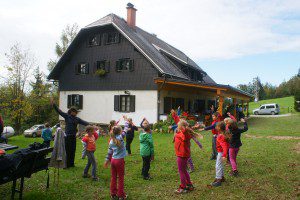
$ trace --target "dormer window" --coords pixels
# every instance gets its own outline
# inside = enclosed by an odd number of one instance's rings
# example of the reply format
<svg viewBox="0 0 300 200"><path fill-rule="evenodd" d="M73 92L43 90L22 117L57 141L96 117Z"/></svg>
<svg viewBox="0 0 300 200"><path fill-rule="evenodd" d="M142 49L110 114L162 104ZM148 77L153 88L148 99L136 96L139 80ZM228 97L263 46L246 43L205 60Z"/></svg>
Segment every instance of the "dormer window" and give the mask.
<svg viewBox="0 0 300 200"><path fill-rule="evenodd" d="M120 34L117 32L113 32L111 33L105 33L104 36L104 41L106 45L118 43L120 42Z"/></svg>
<svg viewBox="0 0 300 200"><path fill-rule="evenodd" d="M100 35L91 35L90 37L89 35L88 42L88 46L92 47L90 46L96 46L100 45Z"/></svg>
<svg viewBox="0 0 300 200"><path fill-rule="evenodd" d="M79 63L76 67L75 71L77 75L78 73L78 75L81 74L88 74L89 72L89 67L88 63Z"/></svg>

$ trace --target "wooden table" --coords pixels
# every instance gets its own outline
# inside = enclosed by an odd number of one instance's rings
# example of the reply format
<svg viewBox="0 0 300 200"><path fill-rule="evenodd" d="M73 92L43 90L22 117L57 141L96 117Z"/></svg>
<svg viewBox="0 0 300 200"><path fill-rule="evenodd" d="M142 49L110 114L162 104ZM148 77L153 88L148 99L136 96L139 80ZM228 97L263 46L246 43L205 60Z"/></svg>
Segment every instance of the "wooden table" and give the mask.
<svg viewBox="0 0 300 200"><path fill-rule="evenodd" d="M9 150L11 150L19 148L18 146L15 146L3 143L0 143L0 149L2 149L6 151Z"/></svg>

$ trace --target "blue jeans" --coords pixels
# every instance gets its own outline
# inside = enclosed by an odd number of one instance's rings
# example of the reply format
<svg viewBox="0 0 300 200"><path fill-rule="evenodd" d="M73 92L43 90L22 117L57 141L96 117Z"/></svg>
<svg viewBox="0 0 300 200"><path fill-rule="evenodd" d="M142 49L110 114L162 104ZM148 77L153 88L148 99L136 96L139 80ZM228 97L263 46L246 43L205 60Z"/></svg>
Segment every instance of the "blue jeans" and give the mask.
<svg viewBox="0 0 300 200"><path fill-rule="evenodd" d="M97 166L94 154L94 151L86 151L86 155L88 159L88 162L84 170L84 174L87 175L90 167L92 164L92 177L94 178L98 177L96 175Z"/></svg>

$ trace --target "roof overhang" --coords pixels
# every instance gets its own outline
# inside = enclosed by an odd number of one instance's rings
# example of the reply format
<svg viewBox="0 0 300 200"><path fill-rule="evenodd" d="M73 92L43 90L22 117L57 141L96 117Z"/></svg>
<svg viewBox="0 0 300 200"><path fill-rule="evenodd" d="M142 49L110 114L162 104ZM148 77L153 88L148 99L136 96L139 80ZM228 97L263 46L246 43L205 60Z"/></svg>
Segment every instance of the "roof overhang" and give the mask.
<svg viewBox="0 0 300 200"><path fill-rule="evenodd" d="M153 80L156 84L160 85L159 89L163 89L165 85L166 86L174 86L179 88L181 87L188 88L197 89L205 91L212 92L217 96L221 96L233 98L237 98L237 99L249 101L254 96L250 94L233 87L228 85L213 84L209 84L198 82L173 79L171 79L157 78Z"/></svg>

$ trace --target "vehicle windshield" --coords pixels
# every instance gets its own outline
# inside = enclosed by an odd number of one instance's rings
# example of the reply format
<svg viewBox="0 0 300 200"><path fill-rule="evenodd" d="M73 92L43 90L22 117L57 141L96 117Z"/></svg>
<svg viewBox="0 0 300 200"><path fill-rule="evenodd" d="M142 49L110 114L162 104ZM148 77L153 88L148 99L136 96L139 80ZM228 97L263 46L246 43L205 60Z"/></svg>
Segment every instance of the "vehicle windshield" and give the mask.
<svg viewBox="0 0 300 200"><path fill-rule="evenodd" d="M33 130L39 127L38 125L35 125L31 127L30 130Z"/></svg>

